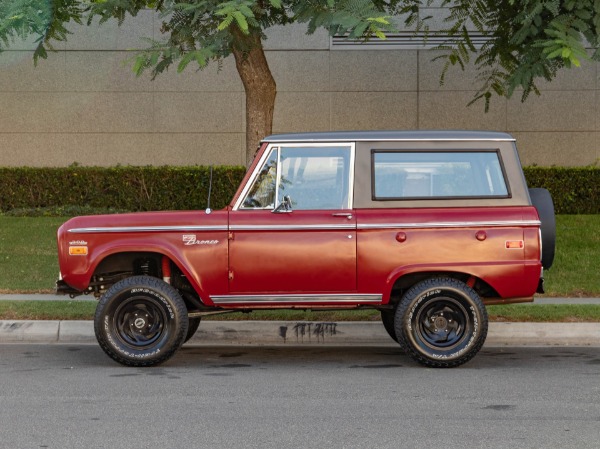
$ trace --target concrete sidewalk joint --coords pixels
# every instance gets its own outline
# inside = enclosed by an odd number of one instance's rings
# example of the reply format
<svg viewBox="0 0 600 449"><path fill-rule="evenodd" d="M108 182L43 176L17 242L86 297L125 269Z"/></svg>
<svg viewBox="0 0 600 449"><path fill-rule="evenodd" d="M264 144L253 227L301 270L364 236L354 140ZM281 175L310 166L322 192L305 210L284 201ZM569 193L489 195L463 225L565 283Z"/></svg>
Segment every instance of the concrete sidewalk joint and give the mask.
<svg viewBox="0 0 600 449"><path fill-rule="evenodd" d="M380 322L302 322L280 321L205 321L188 344L203 345L386 345L395 345ZM486 346L600 346L600 323L490 323L486 342ZM0 321L0 343L96 343L92 321Z"/></svg>

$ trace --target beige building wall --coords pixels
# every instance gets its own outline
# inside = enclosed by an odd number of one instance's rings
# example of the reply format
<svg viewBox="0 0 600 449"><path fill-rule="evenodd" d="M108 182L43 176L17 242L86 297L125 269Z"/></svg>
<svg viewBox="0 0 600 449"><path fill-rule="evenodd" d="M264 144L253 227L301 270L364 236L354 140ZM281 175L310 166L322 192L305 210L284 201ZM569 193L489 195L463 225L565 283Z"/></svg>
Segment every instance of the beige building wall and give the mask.
<svg viewBox="0 0 600 449"><path fill-rule="evenodd" d="M158 37L160 22L152 12L146 12L120 28L114 23L97 28L72 28L77 31L46 60L33 67L31 43L18 43L0 56L0 166L128 165L244 164L245 110L244 92L232 58L197 73L191 64L181 75L174 68L152 81L147 77L136 78L124 61L132 55L130 49L144 47L138 36ZM600 71L598 63L584 63L582 68L562 72L554 82L541 84L542 95L521 103L518 95L509 100L494 98L490 112L485 115L482 103L467 107L476 90L473 72L451 71L443 87L439 86L440 63L431 61L435 54L427 50L331 49L329 37L323 32L307 37L302 27L282 27L269 32L267 56L278 85L273 132L321 131L355 129L462 129L508 131L516 137L523 163L529 165L584 165L596 163L600 157Z"/></svg>

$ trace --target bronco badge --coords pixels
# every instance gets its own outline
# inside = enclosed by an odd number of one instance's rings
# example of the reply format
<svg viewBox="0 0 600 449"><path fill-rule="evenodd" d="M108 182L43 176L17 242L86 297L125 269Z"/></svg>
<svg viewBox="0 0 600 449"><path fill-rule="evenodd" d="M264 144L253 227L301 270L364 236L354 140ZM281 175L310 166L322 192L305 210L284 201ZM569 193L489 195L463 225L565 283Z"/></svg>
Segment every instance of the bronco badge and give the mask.
<svg viewBox="0 0 600 449"><path fill-rule="evenodd" d="M182 238L184 245L188 246L193 245L214 245L219 243L219 240L197 240L197 239L196 235L191 235L187 234L189 235L183 235Z"/></svg>

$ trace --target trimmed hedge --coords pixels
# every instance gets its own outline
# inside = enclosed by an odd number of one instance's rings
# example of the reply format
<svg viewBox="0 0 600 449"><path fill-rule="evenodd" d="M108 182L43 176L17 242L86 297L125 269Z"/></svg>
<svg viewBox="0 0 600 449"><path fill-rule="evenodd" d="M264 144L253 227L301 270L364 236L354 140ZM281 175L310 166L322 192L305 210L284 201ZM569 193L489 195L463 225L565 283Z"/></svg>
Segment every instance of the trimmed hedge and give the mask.
<svg viewBox="0 0 600 449"><path fill-rule="evenodd" d="M118 166L109 168L90 167L40 168L0 168L0 211L4 212L16 209L57 208L74 205L83 206L94 209L111 209L119 211L180 210L206 209L210 176L210 167L199 166L191 167L146 167ZM244 167L215 166L213 170L213 179L211 195L211 208L218 209L228 205L246 171Z"/></svg>
<svg viewBox="0 0 600 449"><path fill-rule="evenodd" d="M529 187L540 187L548 189L553 197L556 214L600 214L600 167L593 167L525 167L524 171Z"/></svg>
<svg viewBox="0 0 600 449"><path fill-rule="evenodd" d="M121 211L176 210L194 210L206 208L210 175L210 168L202 166L186 167L142 167L120 166L108 168L75 166L60 168L0 168L0 211L47 209L77 212L78 208L84 210ZM546 187L553 196L556 212L560 214L600 214L600 167L565 168L561 167L526 167L524 171L529 187ZM213 182L210 207L217 209L224 207L229 203L245 173L245 168L240 166L215 166L213 170Z"/></svg>

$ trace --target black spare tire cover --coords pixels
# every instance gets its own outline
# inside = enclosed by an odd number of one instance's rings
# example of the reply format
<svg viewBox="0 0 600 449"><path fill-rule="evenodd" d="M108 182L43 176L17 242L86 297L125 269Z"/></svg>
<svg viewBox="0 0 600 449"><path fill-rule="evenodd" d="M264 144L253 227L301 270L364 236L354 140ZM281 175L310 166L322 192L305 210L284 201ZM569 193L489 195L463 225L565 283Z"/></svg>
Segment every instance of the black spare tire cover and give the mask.
<svg viewBox="0 0 600 449"><path fill-rule="evenodd" d="M542 254L541 261L544 269L550 268L553 262L555 253L556 229L554 207L551 196L548 190L541 188L530 188L529 193L533 206L536 208L541 221Z"/></svg>

